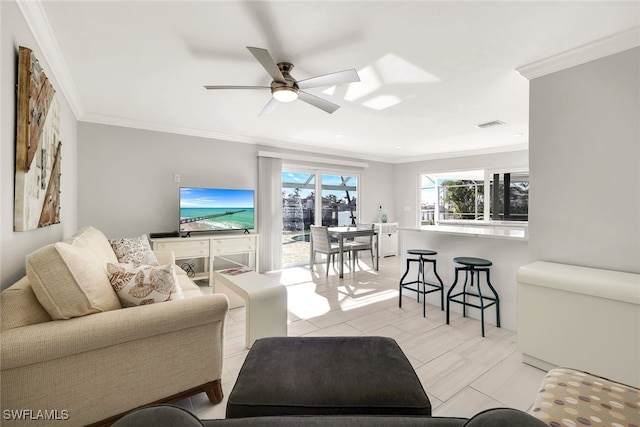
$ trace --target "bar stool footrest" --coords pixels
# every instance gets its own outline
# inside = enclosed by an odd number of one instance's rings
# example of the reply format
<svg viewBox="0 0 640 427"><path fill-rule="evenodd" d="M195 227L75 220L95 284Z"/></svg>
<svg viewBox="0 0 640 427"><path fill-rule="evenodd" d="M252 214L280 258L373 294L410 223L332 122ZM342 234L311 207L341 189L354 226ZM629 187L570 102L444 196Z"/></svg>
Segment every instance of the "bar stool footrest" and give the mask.
<svg viewBox="0 0 640 427"><path fill-rule="evenodd" d="M493 299L489 299L493 302L483 305L477 305L469 302L465 302L453 299L454 296L448 301L457 303L471 307L483 310L484 309L492 306L496 304L496 301ZM482 298L484 299L488 299L490 298Z"/></svg>
<svg viewBox="0 0 640 427"><path fill-rule="evenodd" d="M428 293L442 290L442 285L428 282L415 281L411 281L413 282L409 282L400 284L403 288L404 289L420 293ZM412 285L413 284L424 284L424 285L433 287L435 289L427 291L420 290L416 288L409 287L408 285Z"/></svg>

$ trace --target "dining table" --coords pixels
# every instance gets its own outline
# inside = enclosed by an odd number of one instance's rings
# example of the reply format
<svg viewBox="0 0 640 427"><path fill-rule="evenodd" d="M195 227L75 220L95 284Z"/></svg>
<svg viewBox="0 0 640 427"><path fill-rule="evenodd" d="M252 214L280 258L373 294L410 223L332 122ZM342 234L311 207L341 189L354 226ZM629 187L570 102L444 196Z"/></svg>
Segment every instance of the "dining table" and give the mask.
<svg viewBox="0 0 640 427"><path fill-rule="evenodd" d="M374 229L359 229L354 226L343 226L339 227L328 227L330 237L338 239L339 249L339 261L340 259L339 275L340 279L344 277L344 268L343 264L344 250L344 246L345 239L359 237L372 236L372 245L375 249L374 264L375 271L378 271L378 248L376 236L378 232Z"/></svg>

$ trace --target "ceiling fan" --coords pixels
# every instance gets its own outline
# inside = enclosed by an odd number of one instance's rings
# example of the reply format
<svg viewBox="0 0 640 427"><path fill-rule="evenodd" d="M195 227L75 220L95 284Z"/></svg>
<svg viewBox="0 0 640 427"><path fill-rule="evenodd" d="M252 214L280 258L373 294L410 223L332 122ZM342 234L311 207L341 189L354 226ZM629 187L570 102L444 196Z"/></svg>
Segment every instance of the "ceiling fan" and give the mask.
<svg viewBox="0 0 640 427"><path fill-rule="evenodd" d="M340 106L304 91L302 89L336 85L341 83L360 82L359 77L355 69L347 70L314 77L298 81L290 75L293 64L286 62L276 63L266 48L247 47L273 80L270 86L216 86L208 85L203 87L210 90L229 89L253 89L262 90L269 89L272 94L272 98L261 111L260 115L270 114L280 102L291 102L299 98L301 100L330 114L337 110Z"/></svg>

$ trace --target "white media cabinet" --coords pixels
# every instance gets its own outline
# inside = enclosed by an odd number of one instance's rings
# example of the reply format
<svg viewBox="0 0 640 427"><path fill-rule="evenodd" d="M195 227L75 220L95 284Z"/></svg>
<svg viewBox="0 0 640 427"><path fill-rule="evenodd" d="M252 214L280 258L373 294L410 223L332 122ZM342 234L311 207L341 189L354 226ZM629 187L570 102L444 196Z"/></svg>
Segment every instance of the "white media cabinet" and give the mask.
<svg viewBox="0 0 640 427"><path fill-rule="evenodd" d="M200 258L204 259L204 271L196 273L191 279L198 280L209 280L209 286L214 287L213 264L215 259L219 258L236 265L249 267L255 271L259 270L258 242L259 234L209 234L209 235L185 237L157 238L151 239L153 250L169 250L175 254L176 264L180 265L180 260L188 260ZM239 262L228 257L238 255L245 255L245 262Z"/></svg>

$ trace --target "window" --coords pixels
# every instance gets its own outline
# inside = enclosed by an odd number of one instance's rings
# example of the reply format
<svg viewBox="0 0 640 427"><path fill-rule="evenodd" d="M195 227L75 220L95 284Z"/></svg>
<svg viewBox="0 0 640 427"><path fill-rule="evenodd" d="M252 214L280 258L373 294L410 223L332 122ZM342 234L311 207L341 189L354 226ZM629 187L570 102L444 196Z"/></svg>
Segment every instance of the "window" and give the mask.
<svg viewBox="0 0 640 427"><path fill-rule="evenodd" d="M440 182L441 215L440 220L474 220L483 219L483 212L484 206L483 202L484 190L484 181L464 179L447 179Z"/></svg>
<svg viewBox="0 0 640 427"><path fill-rule="evenodd" d="M359 177L353 174L325 173L318 171L290 170L282 171L282 208L283 230L283 265L287 266L305 264L309 262L309 243L310 225L319 224L332 227L339 226L355 225L358 220L357 200Z"/></svg>
<svg viewBox="0 0 640 427"><path fill-rule="evenodd" d="M419 217L420 225L431 225L445 221L476 221L480 220L527 221L528 217L528 191L529 187L528 172L512 172L491 174L488 170L471 170L447 173L425 174L420 175L421 189L420 189L421 207ZM489 211L489 215L484 214Z"/></svg>
<svg viewBox="0 0 640 427"><path fill-rule="evenodd" d="M357 182L358 180L356 176L334 175L322 175L322 185L321 189L322 193L322 225L327 226L343 226L356 225L357 219Z"/></svg>
<svg viewBox="0 0 640 427"><path fill-rule="evenodd" d="M282 205L283 227L283 232L302 233L308 233L310 224L313 224L315 191L315 174L311 173L304 173L282 172Z"/></svg>
<svg viewBox="0 0 640 427"><path fill-rule="evenodd" d="M527 172L515 173L493 174L491 182L491 219L495 220L512 221L528 221L528 205L529 177Z"/></svg>

